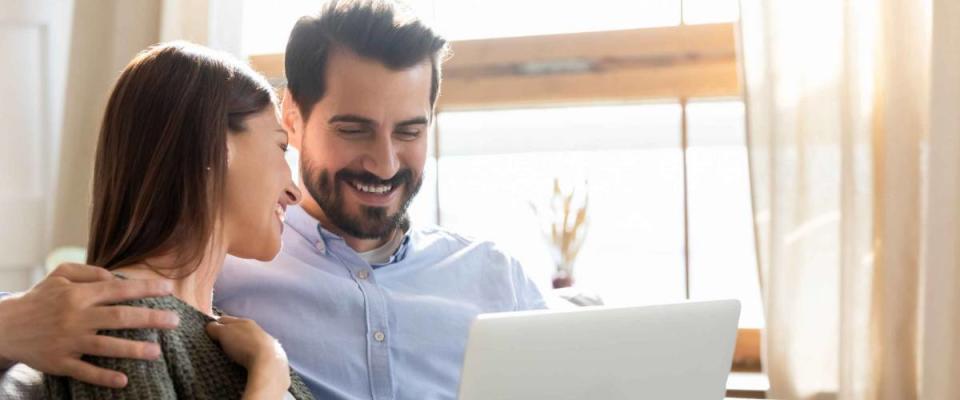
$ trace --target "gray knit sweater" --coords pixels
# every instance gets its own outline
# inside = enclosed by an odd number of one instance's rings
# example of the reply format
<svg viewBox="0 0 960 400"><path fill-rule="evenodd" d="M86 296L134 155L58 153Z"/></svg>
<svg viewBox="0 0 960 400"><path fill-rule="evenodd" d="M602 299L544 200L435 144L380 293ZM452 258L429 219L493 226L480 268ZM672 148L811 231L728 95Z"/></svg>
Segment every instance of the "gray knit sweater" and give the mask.
<svg viewBox="0 0 960 400"><path fill-rule="evenodd" d="M163 356L157 361L134 360L84 356L84 360L101 367L124 372L128 378L128 385L122 389L111 389L88 384L73 379L44 375L45 398L54 399L199 399L240 399L244 391L247 373L243 367L231 361L218 345L206 334L205 327L213 319L173 296L166 296L125 302L120 304L176 311L180 317L180 323L177 329L170 331L151 329L131 329L100 332L101 334L128 339L160 343ZM296 400L314 399L302 380L291 371L291 386L289 391Z"/></svg>

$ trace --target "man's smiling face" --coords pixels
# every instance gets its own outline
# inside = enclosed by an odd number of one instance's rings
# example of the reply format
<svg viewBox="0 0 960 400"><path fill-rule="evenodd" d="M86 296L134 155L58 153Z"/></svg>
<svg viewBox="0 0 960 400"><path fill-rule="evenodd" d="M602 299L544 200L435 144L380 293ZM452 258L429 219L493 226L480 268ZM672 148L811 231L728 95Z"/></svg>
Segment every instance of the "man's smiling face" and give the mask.
<svg viewBox="0 0 960 400"><path fill-rule="evenodd" d="M430 101L432 69L429 58L406 69L392 70L376 60L362 57L349 50L337 47L332 49L327 60L325 81L326 89L322 99L314 105L308 119L292 118L292 142L300 148L302 185L310 195L303 201L305 208L320 210L324 219L345 234L361 239L380 239L388 236L406 220L406 209L420 187L427 153L428 129L432 112ZM293 112L299 117L292 102L285 100L285 114Z"/></svg>

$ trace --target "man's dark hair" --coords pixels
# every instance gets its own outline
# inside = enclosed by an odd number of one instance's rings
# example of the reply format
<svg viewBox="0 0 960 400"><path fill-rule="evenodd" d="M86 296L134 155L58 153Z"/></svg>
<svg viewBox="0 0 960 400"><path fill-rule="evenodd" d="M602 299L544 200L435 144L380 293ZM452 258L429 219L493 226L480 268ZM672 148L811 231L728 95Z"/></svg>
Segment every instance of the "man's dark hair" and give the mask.
<svg viewBox="0 0 960 400"><path fill-rule="evenodd" d="M300 18L291 32L285 55L285 68L288 88L299 108L304 120L308 119L313 106L322 99L326 89L325 76L327 61L332 49L338 46L348 49L360 56L377 60L390 69L398 70L411 67L425 60L430 59L432 70L430 104L434 106L439 95L441 64L448 51L447 42L421 21L405 12L394 2L387 0L333 0L326 4L319 14Z"/></svg>

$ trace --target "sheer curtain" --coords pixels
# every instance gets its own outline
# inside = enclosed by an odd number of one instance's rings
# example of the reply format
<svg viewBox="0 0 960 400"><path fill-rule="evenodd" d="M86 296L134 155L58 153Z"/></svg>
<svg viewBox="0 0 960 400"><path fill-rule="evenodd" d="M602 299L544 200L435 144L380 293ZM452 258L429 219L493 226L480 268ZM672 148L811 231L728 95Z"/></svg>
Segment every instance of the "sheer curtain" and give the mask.
<svg viewBox="0 0 960 400"><path fill-rule="evenodd" d="M748 113L750 158L758 252L767 326L764 341L764 364L771 383L770 398L801 399L960 399L957 381L960 376L960 255L956 252L960 230L960 162L960 31L960 7L955 0L742 0L741 46Z"/></svg>

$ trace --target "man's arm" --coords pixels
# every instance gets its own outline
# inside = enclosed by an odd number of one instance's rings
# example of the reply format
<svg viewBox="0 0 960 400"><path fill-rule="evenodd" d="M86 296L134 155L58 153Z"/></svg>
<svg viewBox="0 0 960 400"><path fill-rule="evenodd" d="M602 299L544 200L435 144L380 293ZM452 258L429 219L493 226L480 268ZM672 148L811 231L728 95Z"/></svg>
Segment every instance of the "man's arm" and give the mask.
<svg viewBox="0 0 960 400"><path fill-rule="evenodd" d="M95 366L80 359L82 355L150 360L160 358L160 347L153 343L96 335L99 330L131 329L142 328L173 329L179 324L178 316L173 312L126 306L113 306L118 302L141 298L168 295L173 290L169 283L160 281L115 279L110 272L102 268L75 264L63 264L30 290L0 298L0 363L4 369L19 361L45 373L72 377L83 382L110 387L124 387L127 381L126 376L119 372Z"/></svg>
<svg viewBox="0 0 960 400"><path fill-rule="evenodd" d="M128 377L128 385L123 388L110 388L91 384L64 377L45 376L44 385L49 398L56 399L91 400L160 400L177 399L177 393L173 379L170 373L171 369L164 357L150 361L102 357L85 357L86 360L100 368L122 372ZM112 337L144 343L159 343L159 336L156 330L138 329L106 332Z"/></svg>
<svg viewBox="0 0 960 400"><path fill-rule="evenodd" d="M516 311L536 310L548 308L546 300L538 287L529 277L525 272L518 260L510 257L510 264L514 286L516 306Z"/></svg>

